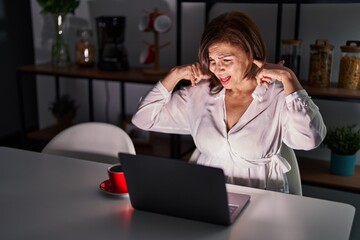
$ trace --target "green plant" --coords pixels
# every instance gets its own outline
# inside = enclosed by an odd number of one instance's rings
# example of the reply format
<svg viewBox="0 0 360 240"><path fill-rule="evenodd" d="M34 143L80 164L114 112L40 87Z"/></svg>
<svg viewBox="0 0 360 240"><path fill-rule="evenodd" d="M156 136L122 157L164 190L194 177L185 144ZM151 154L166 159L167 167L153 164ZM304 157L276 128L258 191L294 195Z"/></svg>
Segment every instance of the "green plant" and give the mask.
<svg viewBox="0 0 360 240"><path fill-rule="evenodd" d="M74 14L75 11L78 6L79 6L80 2L81 1L75 0L37 0L38 4L42 7L41 13L46 14L44 13L59 14L65 14L70 13Z"/></svg>
<svg viewBox="0 0 360 240"><path fill-rule="evenodd" d="M54 100L56 101L50 103L49 109L55 117L62 117L67 115L68 114L74 114L76 111L78 107L75 102L75 100L71 99L69 95L65 94L64 94L58 100Z"/></svg>
<svg viewBox="0 0 360 240"><path fill-rule="evenodd" d="M340 126L332 128L329 129L325 138L322 144L322 145L327 147L333 152L340 155L352 155L356 153L360 148L360 129L356 129L357 124L353 124L353 125L344 126Z"/></svg>

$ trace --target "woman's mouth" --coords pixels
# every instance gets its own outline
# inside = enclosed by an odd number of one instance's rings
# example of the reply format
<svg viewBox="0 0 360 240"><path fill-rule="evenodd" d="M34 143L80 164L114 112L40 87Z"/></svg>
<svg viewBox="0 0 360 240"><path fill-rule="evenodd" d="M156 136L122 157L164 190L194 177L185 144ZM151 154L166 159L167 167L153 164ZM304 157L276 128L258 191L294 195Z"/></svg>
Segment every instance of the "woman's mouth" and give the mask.
<svg viewBox="0 0 360 240"><path fill-rule="evenodd" d="M228 76L226 77L219 77L219 79L223 86L224 85L225 85L230 81L231 77L232 76Z"/></svg>

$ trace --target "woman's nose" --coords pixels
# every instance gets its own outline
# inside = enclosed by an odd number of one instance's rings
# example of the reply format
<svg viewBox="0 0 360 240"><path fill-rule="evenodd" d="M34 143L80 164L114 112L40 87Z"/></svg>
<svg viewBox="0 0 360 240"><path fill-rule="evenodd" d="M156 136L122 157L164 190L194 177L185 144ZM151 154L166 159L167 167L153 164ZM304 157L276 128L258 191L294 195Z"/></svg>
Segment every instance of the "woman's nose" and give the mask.
<svg viewBox="0 0 360 240"><path fill-rule="evenodd" d="M217 75L217 73L221 73L224 69L222 64L220 63L216 63L215 66L214 71Z"/></svg>

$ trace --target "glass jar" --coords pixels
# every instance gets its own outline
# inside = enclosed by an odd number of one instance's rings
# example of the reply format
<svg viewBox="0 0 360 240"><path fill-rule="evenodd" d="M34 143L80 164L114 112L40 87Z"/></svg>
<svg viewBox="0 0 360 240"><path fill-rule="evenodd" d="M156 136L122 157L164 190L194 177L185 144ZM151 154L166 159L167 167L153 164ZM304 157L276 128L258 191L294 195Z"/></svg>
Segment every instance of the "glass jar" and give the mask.
<svg viewBox="0 0 360 240"><path fill-rule="evenodd" d="M340 65L338 88L356 89L360 89L360 41L351 41L347 41L345 46L341 46L342 56L340 60Z"/></svg>
<svg viewBox="0 0 360 240"><path fill-rule="evenodd" d="M75 47L76 57L76 63L78 66L85 67L90 67L94 65L95 61L95 48L91 38L92 36L92 31L88 29L84 29L82 30L78 30L77 32L78 40Z"/></svg>
<svg viewBox="0 0 360 240"><path fill-rule="evenodd" d="M294 72L298 77L300 73L301 49L302 43L302 41L301 40L289 39L284 39L283 41L282 39L281 54L281 60L285 60L284 65L294 71Z"/></svg>
<svg viewBox="0 0 360 240"><path fill-rule="evenodd" d="M310 45L311 52L310 53L309 77L308 81L310 86L318 87L322 88L330 86L330 81L331 71L333 59L333 52L334 46L330 44L328 40L322 40L318 39L314 44Z"/></svg>

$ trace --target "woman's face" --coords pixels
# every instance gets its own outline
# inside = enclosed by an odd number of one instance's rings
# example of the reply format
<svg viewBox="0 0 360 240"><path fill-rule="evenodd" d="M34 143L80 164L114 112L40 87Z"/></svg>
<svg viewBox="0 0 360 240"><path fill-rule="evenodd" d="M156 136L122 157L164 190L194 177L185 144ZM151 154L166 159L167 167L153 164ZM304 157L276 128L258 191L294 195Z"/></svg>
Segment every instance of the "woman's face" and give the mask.
<svg viewBox="0 0 360 240"><path fill-rule="evenodd" d="M240 48L225 42L221 42L213 44L209 48L209 70L217 77L224 88L229 89L234 89L238 83L245 79L244 78L245 71L248 69L248 65L252 64L245 51Z"/></svg>

